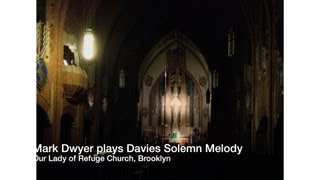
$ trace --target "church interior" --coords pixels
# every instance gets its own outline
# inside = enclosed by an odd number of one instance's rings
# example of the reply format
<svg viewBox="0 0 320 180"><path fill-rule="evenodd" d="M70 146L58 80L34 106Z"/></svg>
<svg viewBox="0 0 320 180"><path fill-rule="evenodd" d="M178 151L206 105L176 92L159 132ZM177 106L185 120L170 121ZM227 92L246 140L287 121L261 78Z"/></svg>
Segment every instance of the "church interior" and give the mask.
<svg viewBox="0 0 320 180"><path fill-rule="evenodd" d="M146 145L162 145L166 143L186 145L202 145L206 144L243 145L243 151L240 156L211 154L172 154L172 163L115 163L93 164L37 164L37 178L57 180L64 179L122 179L126 180L137 179L141 180L156 179L233 179L234 177L248 179L283 179L283 12L283 0L218 0L214 1L204 0L142 0L138 1L124 0L37 0L37 25L36 29L37 81L37 144L50 145L70 144L75 146L92 145L124 145L129 144Z"/></svg>

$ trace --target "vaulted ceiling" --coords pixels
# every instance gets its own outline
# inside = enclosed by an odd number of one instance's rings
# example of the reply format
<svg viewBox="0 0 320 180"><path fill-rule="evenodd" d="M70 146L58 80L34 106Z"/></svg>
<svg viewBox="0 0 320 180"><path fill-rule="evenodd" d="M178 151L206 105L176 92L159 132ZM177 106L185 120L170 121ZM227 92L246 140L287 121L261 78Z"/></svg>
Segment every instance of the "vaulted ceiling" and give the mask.
<svg viewBox="0 0 320 180"><path fill-rule="evenodd" d="M177 30L189 37L198 47L208 62L209 66L212 66L219 61L223 59L226 53L226 33L228 28L232 25L242 27L241 31L247 36L246 23L242 14L240 0L221 0L217 1L199 0L142 0L138 1L120 0L97 0L93 1L83 0L81 1L71 0L68 7L65 30L72 29L84 29L85 23L78 23L87 21L88 13L93 12L90 16L97 38L98 47L97 64L101 69L102 76L112 76L119 66L125 66L134 79L138 73L139 68L145 55L160 38L172 30ZM82 33L78 32L79 36Z"/></svg>

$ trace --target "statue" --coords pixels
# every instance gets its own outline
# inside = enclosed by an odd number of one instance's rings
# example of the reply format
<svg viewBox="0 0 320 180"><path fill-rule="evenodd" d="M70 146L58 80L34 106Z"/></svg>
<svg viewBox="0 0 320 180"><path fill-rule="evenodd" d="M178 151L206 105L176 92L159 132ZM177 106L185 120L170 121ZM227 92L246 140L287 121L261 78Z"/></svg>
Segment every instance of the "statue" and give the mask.
<svg viewBox="0 0 320 180"><path fill-rule="evenodd" d="M173 94L170 102L171 114L171 132L178 131L179 128L178 123L179 125L180 113L181 101L179 97L178 92L177 84L175 82Z"/></svg>
<svg viewBox="0 0 320 180"><path fill-rule="evenodd" d="M175 133L175 134L179 133L182 129L181 129L184 124L183 119L184 119L183 115L184 115L183 111L186 107L185 108L186 103L184 102L185 96L185 91L183 87L183 77L181 73L179 68L176 68L175 72L171 74L170 79L170 85L167 91L168 99L167 98L168 110L168 124L170 133Z"/></svg>
<svg viewBox="0 0 320 180"><path fill-rule="evenodd" d="M165 86L164 93L161 100L162 105L161 108L161 124L163 127L164 134L172 134L171 138L178 139L179 136L186 134L185 132L186 122L188 118L187 115L188 106L187 99L187 95L185 77L185 73L181 70L186 67L186 49L178 47L174 49L169 49L166 55L165 78Z"/></svg>

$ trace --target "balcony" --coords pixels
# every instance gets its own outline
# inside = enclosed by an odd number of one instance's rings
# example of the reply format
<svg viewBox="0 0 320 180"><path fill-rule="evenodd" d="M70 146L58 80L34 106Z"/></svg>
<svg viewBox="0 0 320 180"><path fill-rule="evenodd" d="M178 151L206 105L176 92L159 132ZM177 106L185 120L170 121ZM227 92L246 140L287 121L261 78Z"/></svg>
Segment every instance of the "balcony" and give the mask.
<svg viewBox="0 0 320 180"><path fill-rule="evenodd" d="M84 96L86 92L88 84L88 78L86 72L79 67L77 66L72 65L68 65L63 67L63 87L64 91L63 95L69 102L73 104L77 104L84 100L85 96Z"/></svg>

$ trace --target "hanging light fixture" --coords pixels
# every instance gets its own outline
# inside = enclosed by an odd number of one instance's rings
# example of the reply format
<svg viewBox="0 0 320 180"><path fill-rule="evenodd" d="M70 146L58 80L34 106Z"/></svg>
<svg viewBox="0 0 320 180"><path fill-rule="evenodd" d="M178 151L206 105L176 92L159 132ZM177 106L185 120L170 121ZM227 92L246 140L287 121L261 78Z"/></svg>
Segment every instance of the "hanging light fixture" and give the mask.
<svg viewBox="0 0 320 180"><path fill-rule="evenodd" d="M94 9L96 1L94 0L87 0L86 3L86 7L88 7L84 10L86 10L85 14L86 16L85 23L86 23L84 28L85 28L83 39L83 47L82 51L84 59L88 60L92 60L94 58L95 52L95 39L94 34L92 28L94 12Z"/></svg>
<svg viewBox="0 0 320 180"><path fill-rule="evenodd" d="M94 56L94 36L93 32L91 28L87 28L85 31L83 39L83 57L87 60L92 60Z"/></svg>

